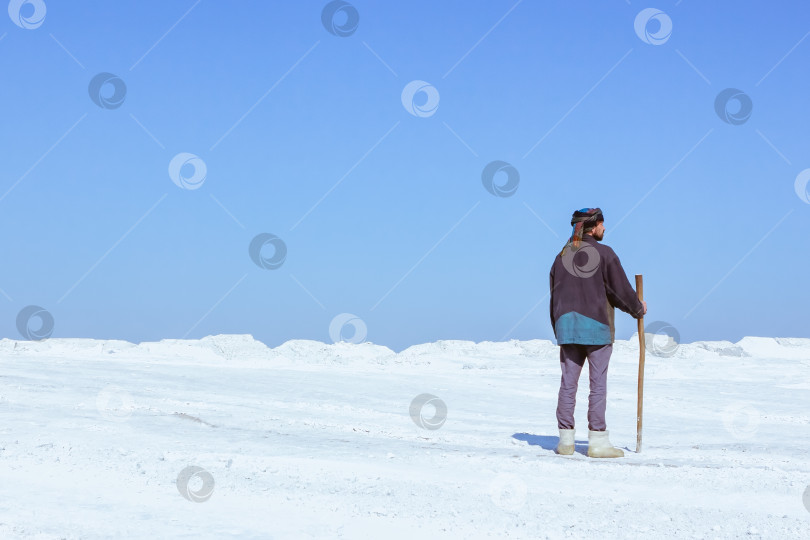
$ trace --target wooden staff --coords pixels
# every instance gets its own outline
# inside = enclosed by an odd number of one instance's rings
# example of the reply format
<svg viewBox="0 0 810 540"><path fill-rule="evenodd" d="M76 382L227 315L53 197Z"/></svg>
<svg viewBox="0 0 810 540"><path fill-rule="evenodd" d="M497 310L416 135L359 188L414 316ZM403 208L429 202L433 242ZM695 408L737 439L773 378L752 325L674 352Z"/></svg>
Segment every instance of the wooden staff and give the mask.
<svg viewBox="0 0 810 540"><path fill-rule="evenodd" d="M643 392L645 356L645 341L643 315L638 320L638 331L640 351L639 362L637 402L637 439L636 452L641 453L642 435ZM643 282L641 274L635 274L637 293L639 300L643 300Z"/></svg>

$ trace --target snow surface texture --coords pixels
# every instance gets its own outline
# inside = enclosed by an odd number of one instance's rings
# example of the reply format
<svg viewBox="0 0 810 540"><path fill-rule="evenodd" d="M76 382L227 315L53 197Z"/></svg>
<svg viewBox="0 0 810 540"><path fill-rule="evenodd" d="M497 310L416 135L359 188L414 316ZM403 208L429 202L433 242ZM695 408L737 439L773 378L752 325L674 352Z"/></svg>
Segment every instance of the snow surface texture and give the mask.
<svg viewBox="0 0 810 540"><path fill-rule="evenodd" d="M648 347L646 362L643 449L635 454L638 339L616 340L609 374L607 420L612 442L627 454L617 461L586 458L588 378L584 370L578 393L576 453L570 457L557 456L556 401L560 375L557 346L546 340L494 342L444 341L413 346L399 353L371 343L353 344L293 340L271 350L249 336L222 335L192 341L174 340L140 344L82 339L50 339L39 342L0 341L0 538L420 538L736 538L740 537L807 538L810 527L810 410L810 339L747 337L735 344L723 341L682 344L658 356Z"/></svg>

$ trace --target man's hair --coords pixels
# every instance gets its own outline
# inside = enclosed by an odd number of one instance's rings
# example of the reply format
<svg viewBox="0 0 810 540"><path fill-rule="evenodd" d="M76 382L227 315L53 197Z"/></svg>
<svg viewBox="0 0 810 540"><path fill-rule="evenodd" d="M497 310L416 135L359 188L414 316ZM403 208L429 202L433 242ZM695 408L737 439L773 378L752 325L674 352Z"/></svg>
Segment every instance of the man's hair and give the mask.
<svg viewBox="0 0 810 540"><path fill-rule="evenodd" d="M603 223L603 221L601 220L593 224L585 224L583 231L585 233L591 232L593 230L601 223Z"/></svg>

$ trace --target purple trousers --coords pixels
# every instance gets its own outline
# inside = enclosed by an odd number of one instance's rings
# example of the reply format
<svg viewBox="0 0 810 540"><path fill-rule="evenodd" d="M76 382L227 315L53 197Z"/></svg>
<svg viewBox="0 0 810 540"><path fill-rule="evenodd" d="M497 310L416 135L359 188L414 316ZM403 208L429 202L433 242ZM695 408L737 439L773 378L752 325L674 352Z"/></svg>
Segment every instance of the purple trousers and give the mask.
<svg viewBox="0 0 810 540"><path fill-rule="evenodd" d="M605 413L606 409L606 386L608 365L612 351L612 344L599 345L562 344L560 348L560 362L562 373L556 413L559 429L574 429L574 414L579 377L586 358L589 364L589 376L590 388L588 414L589 429L593 431L606 431Z"/></svg>

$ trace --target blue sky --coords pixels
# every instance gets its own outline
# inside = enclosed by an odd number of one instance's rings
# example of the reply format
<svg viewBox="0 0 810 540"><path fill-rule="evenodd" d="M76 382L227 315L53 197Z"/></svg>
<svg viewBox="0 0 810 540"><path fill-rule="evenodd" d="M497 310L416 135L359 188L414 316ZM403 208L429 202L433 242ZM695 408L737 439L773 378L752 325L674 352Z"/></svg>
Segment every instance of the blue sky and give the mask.
<svg viewBox="0 0 810 540"><path fill-rule="evenodd" d="M810 257L803 231L810 209L796 191L796 177L810 166L806 67L810 58L810 9L802 2L759 3L677 1L523 2L352 2L332 19L339 28L351 9L360 17L356 28L335 36L321 23L326 1L45 2L44 20L33 4L22 5L23 29L9 16L0 20L0 98L5 105L1 129L0 232L6 255L0 269L1 336L20 339L16 315L28 305L41 306L54 317L53 337L115 338L138 341L248 332L272 347L296 337L330 342L330 321L344 313L354 314L367 328L366 340L396 349L440 339L553 339L548 313L548 270L569 233L573 210L598 205L606 216L604 242L616 250L628 275L644 274L647 323L666 321L684 340L739 339L745 335L810 337L802 308L808 301L805 272ZM252 239L263 232L277 236L287 248L286 259L275 269L260 268L247 253ZM196 189L183 189L169 178L169 163L180 153L194 154L205 164L206 176ZM483 187L482 170L499 159L520 173L513 195L498 198ZM748 119L736 125L721 120L714 99L728 87L742 91L754 105ZM101 108L89 97L89 84L98 73L111 73L127 86L119 107ZM439 97L438 107L417 117L403 106L402 91L411 81L425 81ZM633 21L649 6L673 23L670 35L659 37L660 14L637 35ZM637 327L630 315L617 315L617 338L628 339ZM426 93L417 93L411 102L423 107ZM734 115L739 104L732 99L725 110Z"/></svg>

